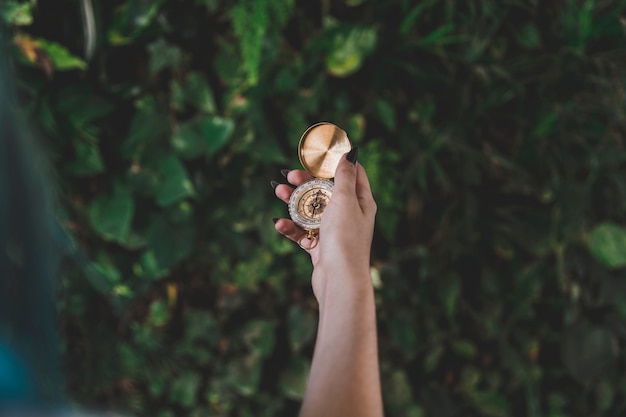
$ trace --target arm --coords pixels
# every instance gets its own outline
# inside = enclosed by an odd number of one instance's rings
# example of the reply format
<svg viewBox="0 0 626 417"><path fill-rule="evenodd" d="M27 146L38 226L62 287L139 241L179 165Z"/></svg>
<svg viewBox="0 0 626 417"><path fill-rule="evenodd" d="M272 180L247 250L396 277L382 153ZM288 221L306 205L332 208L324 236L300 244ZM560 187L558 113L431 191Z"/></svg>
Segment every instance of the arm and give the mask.
<svg viewBox="0 0 626 417"><path fill-rule="evenodd" d="M319 322L317 339L307 388L301 411L301 417L317 416L366 417L383 415L378 359L375 305L369 270L369 259L376 207L365 171L356 161L356 149L341 160L336 172L333 196L323 215L318 246L308 251L314 266L312 281L313 290L319 304ZM276 230L298 243L305 233L289 220L281 218L276 224ZM289 171L288 180L297 185L311 178L302 171ZM276 196L287 202L292 191L289 186L276 186Z"/></svg>

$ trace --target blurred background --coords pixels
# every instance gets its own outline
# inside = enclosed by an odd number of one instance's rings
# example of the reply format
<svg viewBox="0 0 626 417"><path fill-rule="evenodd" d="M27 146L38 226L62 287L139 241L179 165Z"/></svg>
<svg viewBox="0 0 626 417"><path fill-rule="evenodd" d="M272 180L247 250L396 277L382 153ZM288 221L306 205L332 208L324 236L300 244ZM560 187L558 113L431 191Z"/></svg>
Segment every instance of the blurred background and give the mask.
<svg viewBox="0 0 626 417"><path fill-rule="evenodd" d="M317 324L317 305L310 287L309 257L274 231L272 217L287 217L287 207L275 198L269 180L283 181L279 170L301 168L296 153L299 137L313 122L330 121L346 130L368 172L378 207L371 272L376 291L385 410L388 416L424 417L488 416L569 417L626 415L626 142L626 1L622 0L321 0L52 0L4 0L1 8L22 105L53 168L66 259L59 281L59 303L68 395L73 404L141 416L297 416L307 377Z"/></svg>

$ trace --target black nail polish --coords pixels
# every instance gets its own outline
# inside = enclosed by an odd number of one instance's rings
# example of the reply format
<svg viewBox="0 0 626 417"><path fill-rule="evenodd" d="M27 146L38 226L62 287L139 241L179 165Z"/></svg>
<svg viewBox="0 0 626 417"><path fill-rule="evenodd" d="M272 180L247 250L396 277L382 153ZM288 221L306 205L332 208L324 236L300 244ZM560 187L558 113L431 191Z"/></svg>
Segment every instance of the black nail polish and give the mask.
<svg viewBox="0 0 626 417"><path fill-rule="evenodd" d="M270 184L274 190L279 184L279 183L275 181L271 181Z"/></svg>
<svg viewBox="0 0 626 417"><path fill-rule="evenodd" d="M349 153L347 154L346 159L353 164L356 164L357 159L358 155L358 147L353 147Z"/></svg>
<svg viewBox="0 0 626 417"><path fill-rule="evenodd" d="M283 169L280 171L282 175L286 178L287 178L288 174L291 171L288 169Z"/></svg>
<svg viewBox="0 0 626 417"><path fill-rule="evenodd" d="M273 223L276 224L279 219L280 218L273 217L275 218L272 218Z"/></svg>

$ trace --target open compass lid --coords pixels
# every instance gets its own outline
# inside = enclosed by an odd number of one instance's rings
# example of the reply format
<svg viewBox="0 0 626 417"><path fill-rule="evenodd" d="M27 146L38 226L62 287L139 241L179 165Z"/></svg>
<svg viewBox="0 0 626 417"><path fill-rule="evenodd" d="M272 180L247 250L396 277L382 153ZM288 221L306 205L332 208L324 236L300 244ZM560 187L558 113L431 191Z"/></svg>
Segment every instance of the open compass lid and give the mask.
<svg viewBox="0 0 626 417"><path fill-rule="evenodd" d="M321 122L311 126L303 133L298 146L298 153L300 161L305 170L315 177L327 179L333 178L341 157L351 150L351 145L346 132L334 124L326 122Z"/></svg>

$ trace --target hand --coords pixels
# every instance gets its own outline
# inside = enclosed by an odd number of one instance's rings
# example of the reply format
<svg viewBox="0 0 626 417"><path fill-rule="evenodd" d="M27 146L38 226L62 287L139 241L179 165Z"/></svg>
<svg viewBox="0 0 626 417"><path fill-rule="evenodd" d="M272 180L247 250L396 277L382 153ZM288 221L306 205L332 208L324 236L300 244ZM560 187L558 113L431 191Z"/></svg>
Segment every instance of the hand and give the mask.
<svg viewBox="0 0 626 417"><path fill-rule="evenodd" d="M283 218L277 220L275 224L276 230L296 243L300 242L304 249L310 254L314 269L312 286L316 297L320 300L326 286L326 276L339 273L343 276L369 277L369 263L375 215L377 210L365 170L360 164L350 162L345 154L340 160L335 175L335 183L332 197L322 216L318 245L311 248L312 242L306 239L307 232L300 228L290 220ZM313 178L303 170L291 170L286 177L290 184L297 186ZM293 191L291 187L285 184L281 184L275 187L275 195L287 204ZM351 152L356 160L356 149Z"/></svg>

